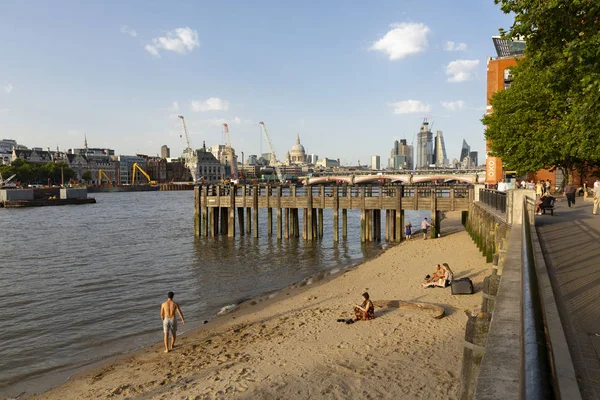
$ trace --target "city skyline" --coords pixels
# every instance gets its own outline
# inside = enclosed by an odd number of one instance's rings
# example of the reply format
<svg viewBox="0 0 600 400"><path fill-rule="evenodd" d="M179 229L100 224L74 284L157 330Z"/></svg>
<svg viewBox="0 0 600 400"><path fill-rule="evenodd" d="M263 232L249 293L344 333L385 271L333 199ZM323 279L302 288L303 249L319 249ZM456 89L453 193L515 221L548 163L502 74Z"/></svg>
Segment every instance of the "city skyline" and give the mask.
<svg viewBox="0 0 600 400"><path fill-rule="evenodd" d="M343 164L355 164L376 154L385 159L392 141L404 139L412 146L422 118L427 118L444 133L449 159L459 153L463 137L484 155L483 127L479 120L485 111L485 59L495 53L491 37L511 22L494 4L450 5L440 1L406 3L383 2L379 7L313 4L320 12L312 13L313 7L293 7L265 1L250 5L231 3L200 5L184 2L176 9L166 4L129 3L119 6L75 3L42 4L32 12L19 3L7 4L1 17L0 32L9 39L3 46L3 63L0 67L0 135L30 147L66 149L80 147L85 134L91 146L117 148L121 154L159 154L161 145L168 145L173 155L180 155L184 147L177 114L185 114L194 148L201 148L203 140L212 145L223 143L221 123L228 122L235 151L259 155L266 150L257 121L265 120L280 158L293 144L296 134L300 134L307 149L324 158L341 158ZM444 17L450 12L459 16L451 21Z"/></svg>

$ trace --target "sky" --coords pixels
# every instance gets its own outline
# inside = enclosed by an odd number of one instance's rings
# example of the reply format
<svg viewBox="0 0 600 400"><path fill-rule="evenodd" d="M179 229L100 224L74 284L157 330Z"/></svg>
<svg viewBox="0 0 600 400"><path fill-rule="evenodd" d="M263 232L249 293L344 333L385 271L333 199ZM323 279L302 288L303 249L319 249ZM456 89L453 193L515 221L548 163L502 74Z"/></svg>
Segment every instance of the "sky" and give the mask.
<svg viewBox="0 0 600 400"><path fill-rule="evenodd" d="M299 135L307 153L340 160L344 165L368 164L372 155L380 155L384 166L395 140L404 139L413 144L424 117L432 124L432 131L443 130L449 160L459 157L463 138L479 153L479 162L483 163L485 146L481 118L486 109L486 57L496 56L491 37L498 34L498 28L509 28L513 19L502 13L492 0L302 1L102 1L0 1L0 138L14 139L26 146L56 149L81 148L86 135L89 147L112 148L118 154L159 154L162 144L170 147L172 156L179 155L186 146L178 114L184 114L193 148L225 143L222 122L229 123L232 146L245 156L269 152L258 122L264 121L279 159L283 159Z"/></svg>

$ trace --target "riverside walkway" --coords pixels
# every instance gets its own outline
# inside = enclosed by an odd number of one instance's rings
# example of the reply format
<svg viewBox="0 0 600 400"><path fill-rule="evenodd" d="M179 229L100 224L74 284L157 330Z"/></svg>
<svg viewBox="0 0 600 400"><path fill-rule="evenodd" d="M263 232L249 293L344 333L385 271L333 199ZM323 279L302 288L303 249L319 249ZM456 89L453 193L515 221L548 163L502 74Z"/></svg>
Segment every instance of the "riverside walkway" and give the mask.
<svg viewBox="0 0 600 400"><path fill-rule="evenodd" d="M535 216L535 223L554 290L557 304L583 399L600 399L600 215L592 215L592 203L589 198L586 202L582 197L577 197L575 207L567 208L566 198L557 203L554 216Z"/></svg>

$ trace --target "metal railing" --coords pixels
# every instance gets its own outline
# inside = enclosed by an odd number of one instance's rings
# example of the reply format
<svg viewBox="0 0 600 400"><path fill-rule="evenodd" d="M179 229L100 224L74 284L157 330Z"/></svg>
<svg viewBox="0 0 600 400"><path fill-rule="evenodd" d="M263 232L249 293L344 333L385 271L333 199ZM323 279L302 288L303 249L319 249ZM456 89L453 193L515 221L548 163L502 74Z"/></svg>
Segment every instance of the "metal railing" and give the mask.
<svg viewBox="0 0 600 400"><path fill-rule="evenodd" d="M546 333L546 324L534 259L530 224L531 220L530 211L534 201L525 197L523 203L522 230L522 276L521 321L521 349L520 398L528 400L543 400L557 398L553 383L556 382L551 362L551 350Z"/></svg>
<svg viewBox="0 0 600 400"><path fill-rule="evenodd" d="M491 189L479 189L479 201L501 212L502 213L506 213L507 197L505 192L503 192Z"/></svg>

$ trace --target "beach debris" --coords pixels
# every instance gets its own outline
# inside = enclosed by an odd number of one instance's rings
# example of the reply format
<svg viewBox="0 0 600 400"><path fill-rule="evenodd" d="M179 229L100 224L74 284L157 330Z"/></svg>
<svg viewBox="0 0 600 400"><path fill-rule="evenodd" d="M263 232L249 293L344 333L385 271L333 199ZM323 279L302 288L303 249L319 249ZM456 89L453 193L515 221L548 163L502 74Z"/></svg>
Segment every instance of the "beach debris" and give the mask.
<svg viewBox="0 0 600 400"><path fill-rule="evenodd" d="M423 311L427 313L436 319L442 319L445 315L445 311L443 307L436 304L428 303L413 302L398 300L374 300L373 302L374 306L382 308L396 308L404 310L414 310Z"/></svg>

